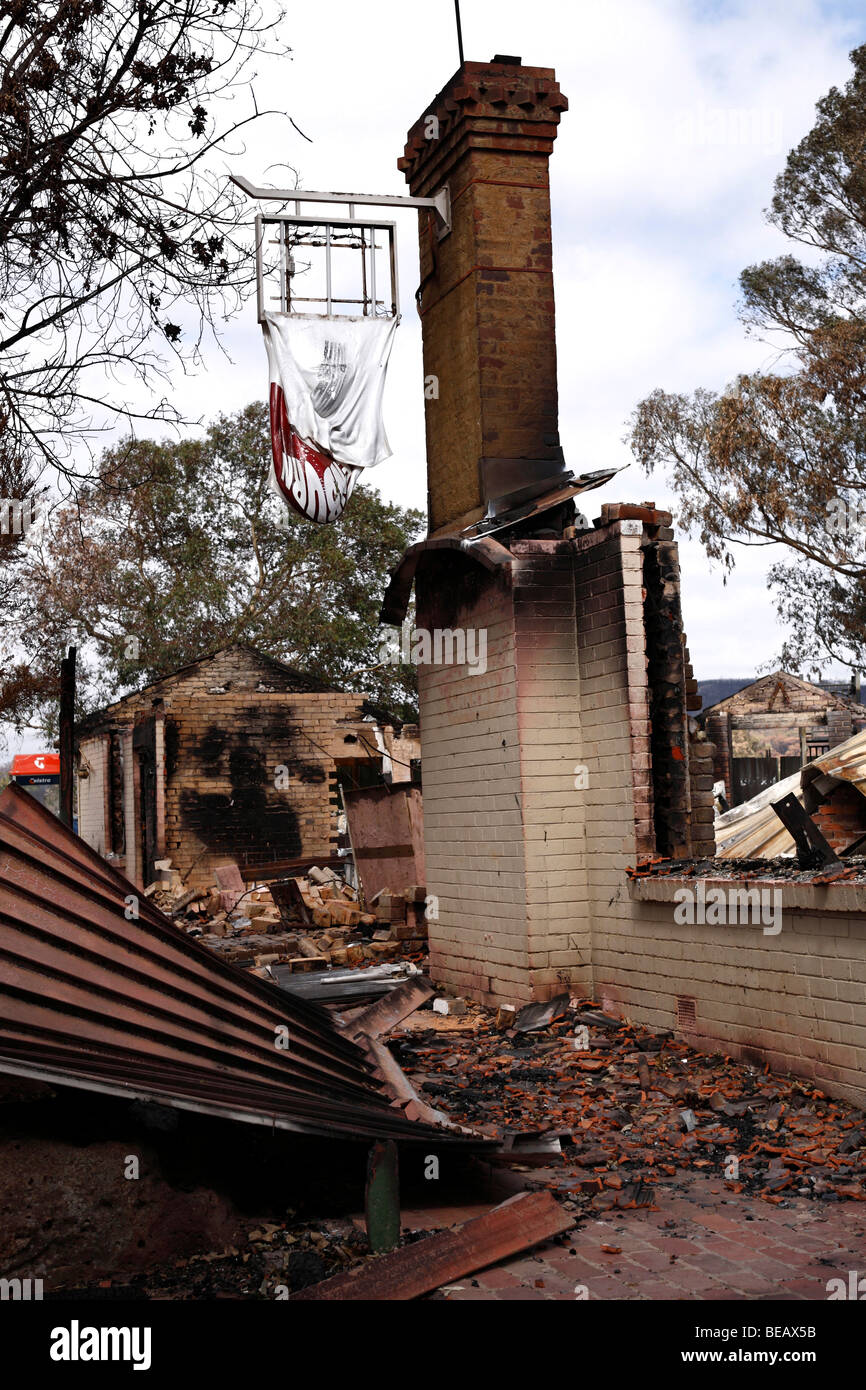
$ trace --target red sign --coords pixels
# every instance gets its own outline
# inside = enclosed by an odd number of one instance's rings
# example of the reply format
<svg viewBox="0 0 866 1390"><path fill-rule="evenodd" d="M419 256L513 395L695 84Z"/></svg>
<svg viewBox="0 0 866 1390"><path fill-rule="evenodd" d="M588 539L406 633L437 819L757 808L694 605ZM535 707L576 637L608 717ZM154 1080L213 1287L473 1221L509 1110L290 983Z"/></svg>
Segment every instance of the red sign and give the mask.
<svg viewBox="0 0 866 1390"><path fill-rule="evenodd" d="M272 382L270 390L270 414L274 477L285 502L304 517L321 524L335 522L341 515L361 474L362 469L339 463L328 453L314 448L299 437L289 421L285 397L280 385Z"/></svg>
<svg viewBox="0 0 866 1390"><path fill-rule="evenodd" d="M60 758L58 753L40 753L27 755L19 754L14 757L11 773L12 777L40 775L59 775L60 769Z"/></svg>

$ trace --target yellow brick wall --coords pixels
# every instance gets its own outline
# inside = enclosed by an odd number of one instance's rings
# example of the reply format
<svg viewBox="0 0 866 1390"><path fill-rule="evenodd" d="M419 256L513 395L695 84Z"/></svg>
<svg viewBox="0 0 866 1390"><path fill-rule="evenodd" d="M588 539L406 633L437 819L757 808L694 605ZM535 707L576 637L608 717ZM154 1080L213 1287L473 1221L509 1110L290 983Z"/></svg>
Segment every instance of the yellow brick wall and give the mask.
<svg viewBox="0 0 866 1390"><path fill-rule="evenodd" d="M155 714L157 718L157 765L165 771L158 779L157 809L162 836L157 856L169 858L190 887L212 882L214 865L232 860L251 873L291 859L332 856L336 831L335 776L337 761L372 758L360 735L375 749L371 723L363 718L361 694L287 689L292 680L245 648L236 648L157 683L104 711L97 733L110 726L124 728L124 814L127 846L126 873L138 883L142 877L136 762L132 749L132 725Z"/></svg>

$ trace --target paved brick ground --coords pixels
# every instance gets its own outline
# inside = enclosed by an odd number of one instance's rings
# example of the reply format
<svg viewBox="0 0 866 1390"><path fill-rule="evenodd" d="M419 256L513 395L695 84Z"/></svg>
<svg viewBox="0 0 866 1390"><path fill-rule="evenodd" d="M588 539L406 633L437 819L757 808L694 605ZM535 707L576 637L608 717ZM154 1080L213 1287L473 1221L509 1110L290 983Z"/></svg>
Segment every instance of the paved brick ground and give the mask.
<svg viewBox="0 0 866 1390"><path fill-rule="evenodd" d="M593 1217L559 1245L549 1244L432 1296L437 1299L476 1300L576 1299L576 1286L584 1286L589 1300L827 1300L827 1280L857 1270L866 1277L866 1203L817 1201L791 1197L785 1207L729 1192L716 1181L696 1176L657 1190L657 1212L644 1209ZM619 1253L604 1253L602 1246L619 1247Z"/></svg>

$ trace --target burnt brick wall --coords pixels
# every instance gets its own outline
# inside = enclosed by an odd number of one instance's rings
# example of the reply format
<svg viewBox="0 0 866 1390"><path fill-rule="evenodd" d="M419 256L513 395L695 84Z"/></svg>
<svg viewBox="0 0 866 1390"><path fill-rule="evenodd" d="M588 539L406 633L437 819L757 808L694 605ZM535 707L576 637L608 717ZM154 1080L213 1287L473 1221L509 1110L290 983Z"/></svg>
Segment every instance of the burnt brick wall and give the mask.
<svg viewBox="0 0 866 1390"><path fill-rule="evenodd" d="M463 556L456 560L431 557L418 569L417 625L427 630L462 627L487 633L487 670L473 675L465 665L421 665L418 670L422 736L425 855L428 893L435 899L435 910L428 923L432 978L458 992L489 1002L506 999L527 1002L531 998L526 920L526 876L516 686L514 610L506 574L497 580Z"/></svg>
<svg viewBox="0 0 866 1390"><path fill-rule="evenodd" d="M417 570L418 625L428 629L469 627L488 631L488 666L483 676L450 664L419 669L424 759L425 842L428 891L438 899L438 917L429 924L434 979L481 1000L518 1002L548 996L567 985L592 991L597 959L606 960L626 892L625 867L656 851L648 647L653 643L646 621L645 549L659 539L659 513L649 521L612 516L595 530L571 540L514 540L511 561L496 581L474 562L427 557ZM678 616L679 588L675 584L667 598L675 641L664 652L676 693L677 733L685 750L681 814L671 821L670 839L676 854L702 853L712 830L710 745L694 745L687 713L691 675Z"/></svg>
<svg viewBox="0 0 866 1390"><path fill-rule="evenodd" d="M338 760L377 758L370 723L364 721L361 694L295 689L304 682L279 670L246 649L233 649L154 685L104 711L104 727L126 728L156 715L159 731L157 797L160 825L158 856L170 858L190 887L211 883L214 865L234 859L243 870L267 872L292 858L331 857L335 840L335 779ZM125 803L126 873L139 882L142 872L136 777L130 738L124 746L127 793Z"/></svg>
<svg viewBox="0 0 866 1390"><path fill-rule="evenodd" d="M665 857L689 852L688 824L690 806L689 749L684 681L683 638L679 600L679 575L675 547L668 542L655 540L644 546L644 608L647 642L654 799L655 852Z"/></svg>
<svg viewBox="0 0 866 1390"><path fill-rule="evenodd" d="M565 986L591 993L592 910L587 879L587 799L597 773L592 766L586 767L584 721L587 716L577 655L576 574L581 562L572 543L549 540L525 540L512 544L517 697L526 890L526 924L530 991L534 998L556 995Z"/></svg>
<svg viewBox="0 0 866 1390"><path fill-rule="evenodd" d="M713 764L713 775L715 780L722 780L725 785L725 793L729 805L734 805L733 760L731 725L731 716L727 711L719 710L708 715L705 722L707 736L714 749Z"/></svg>
<svg viewBox="0 0 866 1390"><path fill-rule="evenodd" d="M212 865L233 858L242 869L261 868L310 855L331 856L336 835L331 803L336 756L355 756L357 747L342 744L349 727L337 728L341 721L359 719L358 697L270 693L206 696L179 691L166 712L177 734L177 767L166 780L166 854L190 881L211 877Z"/></svg>
<svg viewBox="0 0 866 1390"><path fill-rule="evenodd" d="M575 540L578 555L575 575L577 641L581 698L583 757L587 771L585 801L587 894L592 925L593 978L599 950L603 955L611 927L609 918L624 890L626 865L654 850L651 736L643 599L642 524L638 519L612 520Z"/></svg>
<svg viewBox="0 0 866 1390"><path fill-rule="evenodd" d="M109 781L108 740L105 735L99 735L81 743L77 762L78 778L78 818L79 834L95 849L104 855L111 847L110 826L106 824L106 787Z"/></svg>

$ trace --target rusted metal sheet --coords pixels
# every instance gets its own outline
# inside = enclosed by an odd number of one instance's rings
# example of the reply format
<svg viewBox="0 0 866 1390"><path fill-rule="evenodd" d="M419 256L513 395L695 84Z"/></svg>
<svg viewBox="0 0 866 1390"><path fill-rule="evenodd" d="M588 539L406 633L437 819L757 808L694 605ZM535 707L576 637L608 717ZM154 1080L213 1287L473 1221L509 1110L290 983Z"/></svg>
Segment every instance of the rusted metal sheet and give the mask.
<svg viewBox="0 0 866 1390"><path fill-rule="evenodd" d="M362 1050L338 1032L326 1011L227 965L172 924L126 879L26 793L11 785L0 796L0 1071L132 1098L143 1098L217 1115L306 1133L364 1139L386 1137L427 1142L450 1138L407 1120L398 1110Z"/></svg>
<svg viewBox="0 0 866 1390"><path fill-rule="evenodd" d="M375 1067L377 1072L393 1095L405 1104L404 1112L409 1118L432 1124L453 1127L453 1123L445 1113L434 1109L420 1096L409 1078L401 1069L385 1043L363 1035L358 1042ZM464 1133L472 1132L466 1127L462 1127Z"/></svg>
<svg viewBox="0 0 866 1390"><path fill-rule="evenodd" d="M534 1245L539 1244L572 1227L574 1219L555 1200L549 1191L519 1193L481 1217L470 1220L457 1229L443 1232L293 1295L293 1300L312 1301L350 1300L373 1301L405 1301L419 1297L447 1283L476 1272Z"/></svg>
<svg viewBox="0 0 866 1390"><path fill-rule="evenodd" d="M367 903L383 888L395 891L426 883L424 850L422 794L418 788L406 783L344 792L343 798L357 871Z"/></svg>

